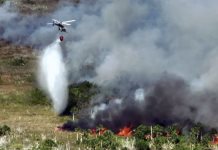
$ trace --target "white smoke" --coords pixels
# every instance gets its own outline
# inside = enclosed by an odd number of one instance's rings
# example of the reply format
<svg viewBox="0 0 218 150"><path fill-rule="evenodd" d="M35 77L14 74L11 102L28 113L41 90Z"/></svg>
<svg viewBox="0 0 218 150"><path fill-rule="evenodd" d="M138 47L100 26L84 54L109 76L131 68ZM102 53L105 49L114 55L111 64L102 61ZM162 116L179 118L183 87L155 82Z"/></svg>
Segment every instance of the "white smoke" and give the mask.
<svg viewBox="0 0 218 150"><path fill-rule="evenodd" d="M21 43L26 43L30 45L38 45L42 47L49 44L57 34L57 29L46 26L46 23L52 18L63 20L76 19L76 23L69 27L63 44L66 49L66 67L69 72L69 83L73 83L88 80L107 89L115 88L116 95L124 101L127 99L144 100L147 104L151 103L148 110L160 111L156 115L167 113L180 117L182 113L193 121L200 121L215 127L218 118L213 116L217 112L218 99L218 95L212 96L211 94L200 96L198 92L203 92L207 90L211 92L217 93L218 89L218 69L217 65L218 55L218 48L217 44L218 38L218 1L214 0L201 0L197 1L193 0L156 0L152 1L142 0L92 0L93 4L82 0L78 6L60 3L58 9L50 14L38 17L34 16L23 16L16 12L10 10L8 5L3 5L0 9L0 38L6 39L18 43L20 38ZM55 108L60 103L59 112L63 109L66 104L63 99L63 104L59 101L61 96L56 94L63 90L59 84L51 83L56 85L59 91L55 92L56 96L49 94L51 98L55 99ZM41 77L41 85L45 84L43 89L49 93L47 81L48 72L45 68L42 73L46 75ZM169 104L174 106L171 113L165 104ZM189 85L194 93L189 93L187 89ZM53 59L48 63L54 63L58 60ZM171 74L166 80L164 74ZM135 93L137 88L142 88L142 90ZM182 81L177 83L177 76ZM131 90L136 94L131 97ZM160 102L164 107L158 108ZM172 79L172 75L175 75L176 79ZM151 85L155 82L155 86ZM183 85L183 80L186 84ZM197 113L193 115L190 113Z"/></svg>
<svg viewBox="0 0 218 150"><path fill-rule="evenodd" d="M140 88L136 90L135 93L135 100L138 101L144 101L145 100L145 96L144 89Z"/></svg>
<svg viewBox="0 0 218 150"><path fill-rule="evenodd" d="M44 49L39 61L39 81L40 85L45 92L49 95L52 100L54 109L58 114L62 113L65 109L67 105L68 95L68 87L67 76L67 72L65 68L65 64L63 62L62 50L60 46L60 42L59 41L55 41Z"/></svg>
<svg viewBox="0 0 218 150"><path fill-rule="evenodd" d="M91 114L91 118L94 119L96 115L99 111L102 111L106 109L107 107L107 105L105 104L101 104L98 106L96 106L92 109Z"/></svg>

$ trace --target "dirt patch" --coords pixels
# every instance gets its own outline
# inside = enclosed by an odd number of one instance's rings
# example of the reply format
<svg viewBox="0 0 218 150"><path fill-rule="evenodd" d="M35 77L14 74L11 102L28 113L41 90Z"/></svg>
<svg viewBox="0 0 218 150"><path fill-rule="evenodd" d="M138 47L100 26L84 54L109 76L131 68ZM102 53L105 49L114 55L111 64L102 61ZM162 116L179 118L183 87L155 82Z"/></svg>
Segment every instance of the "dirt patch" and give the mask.
<svg viewBox="0 0 218 150"><path fill-rule="evenodd" d="M24 14L41 14L48 13L54 11L57 7L57 6L60 1L61 0L18 0L13 2L20 12ZM73 3L71 4L79 4L80 0L69 0L68 1Z"/></svg>
<svg viewBox="0 0 218 150"><path fill-rule="evenodd" d="M3 58L8 59L10 57L22 56L23 57L32 57L34 56L33 51L33 49L31 47L27 46L23 46L12 44L11 42L1 39L0 40L0 59L5 59Z"/></svg>
<svg viewBox="0 0 218 150"><path fill-rule="evenodd" d="M32 85L25 85L19 86L11 84L7 84L9 85L0 85L0 94L8 94L12 93L21 92L27 91L33 88Z"/></svg>

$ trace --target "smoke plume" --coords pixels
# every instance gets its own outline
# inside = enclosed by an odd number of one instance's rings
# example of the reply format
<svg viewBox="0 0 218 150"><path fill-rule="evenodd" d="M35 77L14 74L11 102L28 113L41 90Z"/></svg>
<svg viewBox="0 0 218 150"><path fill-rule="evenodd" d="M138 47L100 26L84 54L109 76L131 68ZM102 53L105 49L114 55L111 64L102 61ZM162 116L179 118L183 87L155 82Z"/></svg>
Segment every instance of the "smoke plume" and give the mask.
<svg viewBox="0 0 218 150"><path fill-rule="evenodd" d="M185 122L190 119L193 122L200 122L211 127L217 127L218 118L216 118L218 98L217 92L218 88L217 64L218 52L217 42L218 38L218 32L217 28L218 24L218 2L214 0L203 1L185 0L156 0L152 1L142 0L95 0L88 2L84 0L79 5L75 6L67 2L60 2L55 12L41 16L23 16L10 7L7 3L0 8L0 14L8 17L0 17L0 37L14 42L20 44L28 44L41 48L45 47L54 41L58 34L56 29L49 27L45 25L50 18L54 18L64 20L76 19L77 21L73 26L68 28L62 48L66 51L66 69L68 73L68 84L70 84L87 80L96 84L101 88L101 93L93 98L89 108L83 112L88 113L84 118L77 122L78 125L87 127L96 125L103 124L115 129L123 124L131 122L135 124L144 123L156 123L169 124L173 122Z"/></svg>

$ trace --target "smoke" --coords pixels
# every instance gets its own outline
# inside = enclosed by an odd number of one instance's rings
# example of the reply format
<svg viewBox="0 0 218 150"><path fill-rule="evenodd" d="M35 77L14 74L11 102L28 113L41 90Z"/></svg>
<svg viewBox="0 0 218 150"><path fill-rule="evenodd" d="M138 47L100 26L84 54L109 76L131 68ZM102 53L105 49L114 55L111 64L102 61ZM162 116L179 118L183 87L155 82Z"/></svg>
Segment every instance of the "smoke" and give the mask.
<svg viewBox="0 0 218 150"><path fill-rule="evenodd" d="M46 91L52 100L55 111L59 114L61 114L65 109L67 105L68 91L67 73L65 68L65 64L63 62L62 50L60 46L60 42L59 41L55 41L50 45L43 50L43 53L39 61L39 81L40 85L44 91Z"/></svg>
<svg viewBox="0 0 218 150"><path fill-rule="evenodd" d="M14 42L20 44L28 44L43 48L52 43L58 34L56 29L49 27L45 25L50 18L54 18L64 20L76 19L77 21L72 27L68 27L62 49L66 50L66 56L65 61L68 74L69 84L86 80L94 83L101 87L101 93L93 98L89 108L84 111L89 113L77 123L78 125L85 126L90 126L103 124L115 129L125 123L131 122L136 124L143 123L156 123L169 124L173 122L183 122L190 120L193 122L200 122L211 127L217 127L218 118L216 116L217 112L216 108L218 101L217 91L218 89L217 67L218 49L217 44L218 36L218 21L217 17L218 13L218 2L214 0L203 1L185 0L166 0L168 1L158 0L151 1L143 0L107 0L103 1L97 0L90 2L82 1L77 7L70 3L62 2L58 5L57 10L49 14L42 16L24 16L18 13L6 4L0 8L1 14L8 17L0 18L0 37ZM115 98L109 100L107 96Z"/></svg>
<svg viewBox="0 0 218 150"><path fill-rule="evenodd" d="M93 10L89 15L82 7L77 10L84 13L78 25L74 31L73 42L67 42L67 49L71 50L68 54L68 60L69 72L73 72L70 77L71 82L86 80L96 83L102 88L101 94L93 98L92 106L81 115L85 117L77 122L75 126L79 126L87 128L101 124L115 130L123 125L131 123L137 125L142 123L147 124L158 123L165 124L191 122L199 122L211 127L217 127L216 107L217 105L217 68L215 64L217 63L217 34L216 27L218 23L216 16L217 8L217 2L212 0L205 2L199 1L197 6L195 1L185 1L181 0L177 1L161 1L157 0L152 2L144 1L120 0L118 1L113 0L95 5L99 10ZM116 103L116 99L120 99L123 103ZM113 100L106 97L115 97Z"/></svg>

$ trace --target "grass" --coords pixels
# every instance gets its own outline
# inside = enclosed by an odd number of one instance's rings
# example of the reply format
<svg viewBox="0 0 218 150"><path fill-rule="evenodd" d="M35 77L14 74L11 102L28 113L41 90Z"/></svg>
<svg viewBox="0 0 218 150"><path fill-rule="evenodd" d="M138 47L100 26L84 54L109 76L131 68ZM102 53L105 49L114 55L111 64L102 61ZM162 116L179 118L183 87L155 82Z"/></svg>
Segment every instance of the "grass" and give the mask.
<svg viewBox="0 0 218 150"><path fill-rule="evenodd" d="M17 57L11 57L13 58L2 59L0 60L0 64L5 66L6 67L18 68L19 67L26 66L22 68L28 67L30 66L27 66L29 62L30 61L34 61L29 59L31 58Z"/></svg>
<svg viewBox="0 0 218 150"><path fill-rule="evenodd" d="M32 102L27 103L26 98L30 94L26 93L20 93L16 95L11 94L9 95L0 95L0 127L4 125L9 126L11 131L9 135L0 136L0 149L22 149L26 148L33 149L41 149L52 143L58 147L55 148L63 148L61 149L71 148L76 146L76 140L75 142L76 133L70 132L64 132L56 131L55 128L60 125L67 121L71 117L60 117L56 115L53 111L51 105L47 104ZM35 89L33 93L31 92L33 95L39 98L41 97L45 98L39 91Z"/></svg>
<svg viewBox="0 0 218 150"><path fill-rule="evenodd" d="M42 91L37 88L34 88L24 92L16 92L4 94L0 94L0 100L1 104L21 104L25 106L28 105L49 105L49 101Z"/></svg>
<svg viewBox="0 0 218 150"><path fill-rule="evenodd" d="M32 55L27 47L20 47L14 46L9 43L0 41L0 110L0 150L10 150L29 149L33 150L40 149L44 149L48 150L53 148L56 149L72 149L77 148L76 141L75 142L76 133L72 132L64 132L56 131L55 128L61 125L71 118L69 117L60 117L56 114L55 114L48 98L37 88L35 88L36 82L35 84L36 58L32 56Z"/></svg>
<svg viewBox="0 0 218 150"><path fill-rule="evenodd" d="M9 85L20 86L34 84L36 81L35 73L37 69L36 70L35 60L30 58L18 57L8 57L10 58L6 58L0 59L0 85Z"/></svg>

